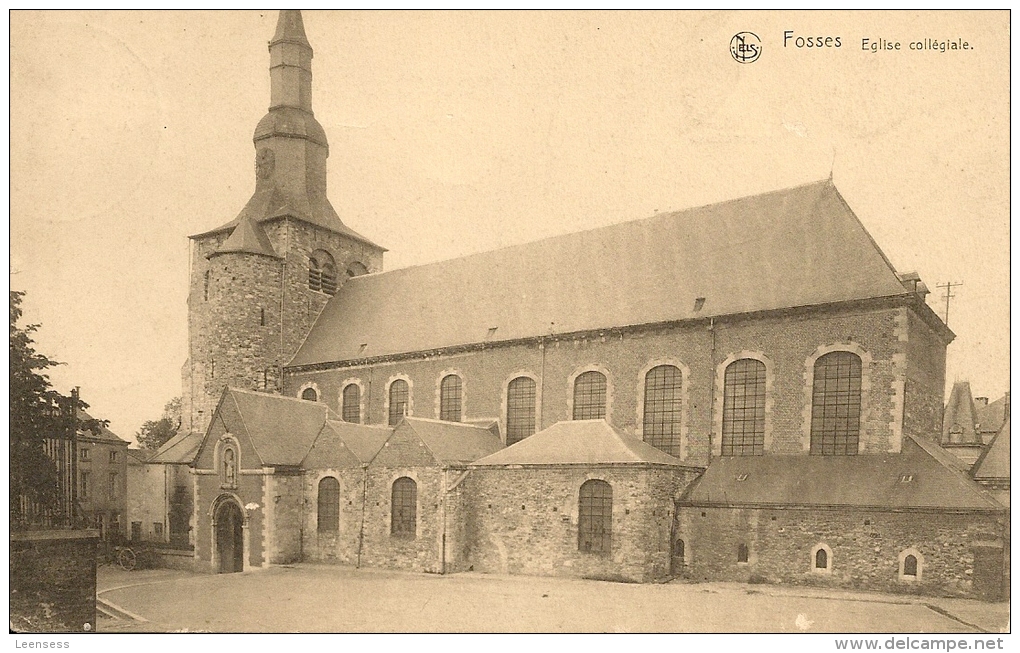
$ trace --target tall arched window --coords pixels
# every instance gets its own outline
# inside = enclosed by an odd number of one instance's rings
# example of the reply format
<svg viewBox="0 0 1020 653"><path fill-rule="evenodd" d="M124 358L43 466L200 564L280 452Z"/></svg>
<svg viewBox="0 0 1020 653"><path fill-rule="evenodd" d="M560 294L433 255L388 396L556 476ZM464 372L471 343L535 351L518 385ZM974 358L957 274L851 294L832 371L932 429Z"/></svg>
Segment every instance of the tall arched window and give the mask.
<svg viewBox="0 0 1020 653"><path fill-rule="evenodd" d="M401 418L407 414L407 409L409 398L409 387L407 382L402 379L397 379L391 383L389 390L389 405L388 424L393 427L399 422Z"/></svg>
<svg viewBox="0 0 1020 653"><path fill-rule="evenodd" d="M335 263L332 255L323 250L316 250L309 256L309 288L314 291L318 291L331 295L335 294L337 289L337 276Z"/></svg>
<svg viewBox="0 0 1020 653"><path fill-rule="evenodd" d="M671 365L661 365L651 369L645 376L643 423L643 438L645 442L669 454L680 456L680 432L682 401L682 375L680 369Z"/></svg>
<svg viewBox="0 0 1020 653"><path fill-rule="evenodd" d="M917 558L913 555L908 555L904 557L903 570L903 575L917 577Z"/></svg>
<svg viewBox="0 0 1020 653"><path fill-rule="evenodd" d="M533 434L536 427L536 383L534 379L522 376L511 380L507 389L506 441L507 447Z"/></svg>
<svg viewBox="0 0 1020 653"><path fill-rule="evenodd" d="M581 374L575 379L573 393L573 420L602 419L606 418L607 381L606 376L597 371L589 371Z"/></svg>
<svg viewBox="0 0 1020 653"><path fill-rule="evenodd" d="M342 401L341 416L344 421L352 423L360 423L361 419L360 410L360 387L355 383L351 383L344 387L342 394Z"/></svg>
<svg viewBox="0 0 1020 653"><path fill-rule="evenodd" d="M612 526L612 487L605 481L593 479L587 481L581 486L579 495L578 530L578 551L593 553L608 557L611 555Z"/></svg>
<svg viewBox="0 0 1020 653"><path fill-rule="evenodd" d="M828 569L828 552L824 549L821 548L816 551L814 565L816 569Z"/></svg>
<svg viewBox="0 0 1020 653"><path fill-rule="evenodd" d="M459 376L452 374L444 377L440 384L440 420L457 422L461 421L462 386L462 382Z"/></svg>
<svg viewBox="0 0 1020 653"><path fill-rule="evenodd" d="M317 391L313 388L309 387L304 389L301 394L301 398L304 400L313 401L318 401L318 395Z"/></svg>
<svg viewBox="0 0 1020 653"><path fill-rule="evenodd" d="M318 519L317 526L319 532L339 532L339 516L340 486L338 480L332 477L324 477L319 481L318 492L317 513Z"/></svg>
<svg viewBox="0 0 1020 653"><path fill-rule="evenodd" d="M735 361L727 366L724 375L724 395L722 423L721 455L726 456L760 455L764 453L766 373L765 364L758 360L747 358Z"/></svg>
<svg viewBox="0 0 1020 653"><path fill-rule="evenodd" d="M414 538L416 533L417 490L415 481L407 477L402 477L394 481L392 488L391 513L391 535L401 537Z"/></svg>
<svg viewBox="0 0 1020 653"><path fill-rule="evenodd" d="M860 430L862 365L860 357L853 353L844 351L835 351L819 357L814 366L814 378L812 390L812 414L810 440L810 453L824 455L854 455L858 453L859 434Z"/></svg>

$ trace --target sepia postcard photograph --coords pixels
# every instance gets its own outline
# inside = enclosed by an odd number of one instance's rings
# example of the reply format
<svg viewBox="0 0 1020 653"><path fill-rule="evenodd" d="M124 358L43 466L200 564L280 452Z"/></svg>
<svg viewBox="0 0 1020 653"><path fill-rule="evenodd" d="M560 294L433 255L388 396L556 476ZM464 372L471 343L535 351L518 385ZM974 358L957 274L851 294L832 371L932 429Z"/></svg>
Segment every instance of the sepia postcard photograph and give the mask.
<svg viewBox="0 0 1020 653"><path fill-rule="evenodd" d="M10 639L15 648L123 647L251 643L250 633L302 633L296 645L406 647L410 641L350 634L687 633L653 640L663 646L781 646L789 650L1003 650L1010 640L1010 11L667 11L11 10L9 16ZM446 637L433 646L520 646L509 640ZM626 642L602 637L582 645L608 649Z"/></svg>

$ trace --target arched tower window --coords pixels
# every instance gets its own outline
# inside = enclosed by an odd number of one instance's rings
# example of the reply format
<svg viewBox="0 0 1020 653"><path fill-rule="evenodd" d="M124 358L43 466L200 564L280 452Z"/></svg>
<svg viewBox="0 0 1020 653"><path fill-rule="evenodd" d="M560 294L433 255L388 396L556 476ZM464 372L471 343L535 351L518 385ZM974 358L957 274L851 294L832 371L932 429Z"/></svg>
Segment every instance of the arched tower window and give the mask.
<svg viewBox="0 0 1020 653"><path fill-rule="evenodd" d="M440 420L461 422L462 382L459 376L452 374L444 377L441 382L440 387Z"/></svg>
<svg viewBox="0 0 1020 653"><path fill-rule="evenodd" d="M810 439L810 453L824 455L857 455L860 430L862 365L860 357L849 351L835 351L819 357L814 366L814 380L812 390L812 413Z"/></svg>
<svg viewBox="0 0 1020 653"><path fill-rule="evenodd" d="M747 358L735 361L727 366L724 375L724 390L721 453L724 456L762 455L764 451L765 427L766 371L765 364L758 360Z"/></svg>
<svg viewBox="0 0 1020 653"><path fill-rule="evenodd" d="M679 456L681 452L681 443L682 375L681 370L672 365L661 365L651 369L645 376L644 395L643 440L649 444L669 454Z"/></svg>
<svg viewBox="0 0 1020 653"><path fill-rule="evenodd" d="M361 419L360 410L360 387L355 383L351 383L344 387L342 395L342 405L341 414L343 421L354 423L360 423Z"/></svg>
<svg viewBox="0 0 1020 653"><path fill-rule="evenodd" d="M319 532L339 532L339 512L340 488L338 480L332 477L324 477L319 481L318 492L317 513L318 517L317 528Z"/></svg>
<svg viewBox="0 0 1020 653"><path fill-rule="evenodd" d="M322 292L329 295L335 294L337 289L337 275L334 257L324 250L315 250L309 258L309 288L314 291Z"/></svg>
<svg viewBox="0 0 1020 653"><path fill-rule="evenodd" d="M393 427L399 422L401 418L407 414L407 409L409 398L409 387L407 382L402 379L397 379L392 382L389 389L389 407L388 424Z"/></svg>
<svg viewBox="0 0 1020 653"><path fill-rule="evenodd" d="M606 418L607 380L604 374L597 371L589 371L581 374L575 379L573 394L573 420L602 419Z"/></svg>
<svg viewBox="0 0 1020 653"><path fill-rule="evenodd" d="M368 270L366 266L359 261L354 261L348 265L346 272L348 278L352 278L358 276L368 274Z"/></svg>
<svg viewBox="0 0 1020 653"><path fill-rule="evenodd" d="M391 535L413 539L416 535L417 488L415 481L407 477L402 477L395 480L392 487L391 508Z"/></svg>
<svg viewBox="0 0 1020 653"><path fill-rule="evenodd" d="M310 387L303 390L301 394L302 399L314 402L318 400L318 395L317 391L313 388Z"/></svg>
<svg viewBox="0 0 1020 653"><path fill-rule="evenodd" d="M511 445L533 434L536 427L536 381L529 377L522 376L511 380L507 388L506 445Z"/></svg>
<svg viewBox="0 0 1020 653"><path fill-rule="evenodd" d="M601 480L594 479L586 481L581 487L579 495L578 530L578 551L593 553L607 557L611 556L612 524L612 488L609 483Z"/></svg>

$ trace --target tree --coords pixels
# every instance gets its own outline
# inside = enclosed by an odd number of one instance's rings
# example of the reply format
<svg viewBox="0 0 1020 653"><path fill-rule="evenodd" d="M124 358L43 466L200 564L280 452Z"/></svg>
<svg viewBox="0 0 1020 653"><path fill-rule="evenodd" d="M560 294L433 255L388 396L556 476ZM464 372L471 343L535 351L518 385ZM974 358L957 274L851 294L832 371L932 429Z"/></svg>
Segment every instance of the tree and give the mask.
<svg viewBox="0 0 1020 653"><path fill-rule="evenodd" d="M136 434L136 438L140 446L145 449L156 450L178 433L182 422L181 417L182 405L180 397L175 397L165 404L162 417L158 420L145 422Z"/></svg>

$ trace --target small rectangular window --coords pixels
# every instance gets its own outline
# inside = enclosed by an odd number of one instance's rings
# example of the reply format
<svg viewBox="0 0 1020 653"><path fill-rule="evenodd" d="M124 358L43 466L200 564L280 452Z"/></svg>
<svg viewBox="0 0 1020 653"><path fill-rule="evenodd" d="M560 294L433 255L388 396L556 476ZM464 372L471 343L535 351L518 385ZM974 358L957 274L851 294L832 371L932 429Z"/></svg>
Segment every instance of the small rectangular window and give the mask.
<svg viewBox="0 0 1020 653"><path fill-rule="evenodd" d="M87 448L82 448L80 451L80 459L83 461L90 461L90 450Z"/></svg>
<svg viewBox="0 0 1020 653"><path fill-rule="evenodd" d="M138 521L133 521L131 524L131 540L142 540L142 522Z"/></svg>
<svg viewBox="0 0 1020 653"><path fill-rule="evenodd" d="M163 536L163 523L159 522L153 522L153 533L155 537L162 538Z"/></svg>
<svg viewBox="0 0 1020 653"><path fill-rule="evenodd" d="M109 473L109 495L112 499L117 497L117 473Z"/></svg>
<svg viewBox="0 0 1020 653"><path fill-rule="evenodd" d="M80 471L80 498L84 499L88 498L89 483L88 481L89 477L89 473L86 471Z"/></svg>
<svg viewBox="0 0 1020 653"><path fill-rule="evenodd" d="M114 463L118 462L118 452L114 450L109 452L109 459L110 463Z"/></svg>

